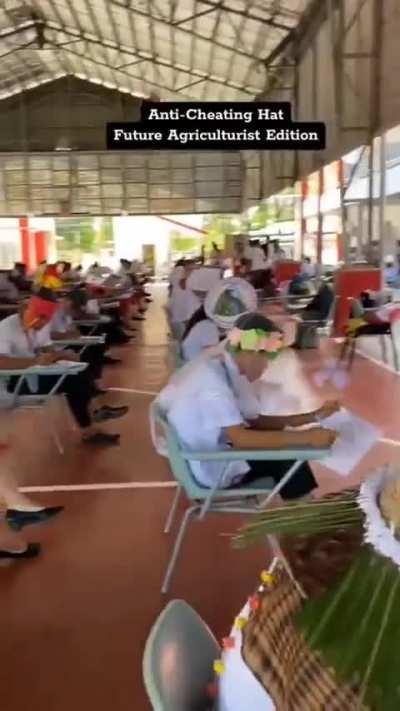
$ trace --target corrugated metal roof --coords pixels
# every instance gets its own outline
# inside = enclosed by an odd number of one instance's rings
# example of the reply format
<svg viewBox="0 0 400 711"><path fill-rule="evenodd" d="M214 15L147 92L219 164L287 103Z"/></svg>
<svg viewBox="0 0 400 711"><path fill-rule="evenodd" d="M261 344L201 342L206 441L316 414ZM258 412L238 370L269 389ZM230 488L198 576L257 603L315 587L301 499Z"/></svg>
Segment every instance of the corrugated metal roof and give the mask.
<svg viewBox="0 0 400 711"><path fill-rule="evenodd" d="M264 90L266 83L266 59L297 24L310 0L24 0L3 0L0 7L0 99L65 75L72 75L138 96L167 100L251 100Z"/></svg>

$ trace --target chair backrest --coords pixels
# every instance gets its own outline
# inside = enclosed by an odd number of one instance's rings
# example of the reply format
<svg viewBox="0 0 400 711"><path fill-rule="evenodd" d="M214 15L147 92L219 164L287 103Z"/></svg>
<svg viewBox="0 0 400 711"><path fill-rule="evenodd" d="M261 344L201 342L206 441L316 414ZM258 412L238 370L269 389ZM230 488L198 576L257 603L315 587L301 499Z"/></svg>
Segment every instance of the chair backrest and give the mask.
<svg viewBox="0 0 400 711"><path fill-rule="evenodd" d="M185 601L175 600L168 604L156 621L147 640L143 660L143 674L145 686L154 711L204 711L213 707L207 692L207 685L213 681L213 661L219 657L221 652L218 644L210 630L198 614Z"/></svg>
<svg viewBox="0 0 400 711"><path fill-rule="evenodd" d="M177 481L185 490L189 498L195 498L198 487L194 479L189 465L182 455L181 450L181 446L177 435L174 429L160 409L157 409L156 414L158 424L164 431L167 454L172 472L173 476Z"/></svg>
<svg viewBox="0 0 400 711"><path fill-rule="evenodd" d="M365 312L364 308L360 300L354 297L350 297L349 299L350 309L350 318L362 318Z"/></svg>
<svg viewBox="0 0 400 711"><path fill-rule="evenodd" d="M327 317L325 321L325 327L332 329L335 321L337 306L338 306L339 298L336 294L332 301Z"/></svg>

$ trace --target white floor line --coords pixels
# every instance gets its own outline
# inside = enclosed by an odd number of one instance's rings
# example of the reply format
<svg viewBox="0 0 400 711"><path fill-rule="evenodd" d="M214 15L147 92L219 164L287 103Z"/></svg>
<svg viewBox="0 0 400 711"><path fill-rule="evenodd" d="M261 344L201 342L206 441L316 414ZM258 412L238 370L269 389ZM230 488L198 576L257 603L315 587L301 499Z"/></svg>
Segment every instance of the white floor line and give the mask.
<svg viewBox="0 0 400 711"><path fill-rule="evenodd" d="M165 481L155 482L152 481L148 482L125 482L88 484L64 485L51 485L20 487L19 490L23 493L65 492L86 491L128 490L135 489L167 489L176 488L177 484L173 481Z"/></svg>
<svg viewBox="0 0 400 711"><path fill-rule="evenodd" d="M129 393L145 395L152 396L156 396L159 394L158 392L141 390L125 388L114 387L110 387L106 389L109 391L122 392Z"/></svg>
<svg viewBox="0 0 400 711"><path fill-rule="evenodd" d="M385 369L393 374L398 375L400 375L400 372L396 371L396 369L388 364L374 357L369 355L362 351L357 349L356 352L359 355L372 362L376 365Z"/></svg>
<svg viewBox="0 0 400 711"><path fill-rule="evenodd" d="M382 438L378 441L385 444L388 444L394 446L400 446L400 441L391 439L389 438Z"/></svg>

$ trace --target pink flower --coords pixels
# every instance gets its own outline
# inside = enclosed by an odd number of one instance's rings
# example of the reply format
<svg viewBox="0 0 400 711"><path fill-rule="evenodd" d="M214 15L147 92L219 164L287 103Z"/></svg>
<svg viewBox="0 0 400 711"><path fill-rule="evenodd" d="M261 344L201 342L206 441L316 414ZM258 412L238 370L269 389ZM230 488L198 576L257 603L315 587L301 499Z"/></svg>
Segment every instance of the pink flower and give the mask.
<svg viewBox="0 0 400 711"><path fill-rule="evenodd" d="M228 335L228 339L229 343L233 346L237 346L240 345L242 334L241 330L238 328L233 328Z"/></svg>
<svg viewBox="0 0 400 711"><path fill-rule="evenodd" d="M278 334L272 334L265 339L263 339L264 343L263 348L267 353L274 353L282 348L282 341Z"/></svg>
<svg viewBox="0 0 400 711"><path fill-rule="evenodd" d="M282 348L282 344L280 340L273 340L271 339L266 350L268 352L273 353L280 350Z"/></svg>

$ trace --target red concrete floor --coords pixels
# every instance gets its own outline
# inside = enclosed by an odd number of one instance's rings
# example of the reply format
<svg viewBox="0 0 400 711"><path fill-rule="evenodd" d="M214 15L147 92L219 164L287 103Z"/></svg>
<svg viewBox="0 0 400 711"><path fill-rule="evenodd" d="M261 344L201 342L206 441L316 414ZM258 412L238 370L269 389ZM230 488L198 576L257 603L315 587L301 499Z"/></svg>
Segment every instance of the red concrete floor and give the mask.
<svg viewBox="0 0 400 711"><path fill-rule="evenodd" d="M37 494L41 502L65 504L66 511L51 527L29 531L29 539L44 543L41 560L0 569L1 604L0 609L0 700L6 711L64 711L94 709L101 711L147 711L148 707L141 679L141 662L144 644L152 623L166 601L160 594L160 585L173 538L161 532L173 491L169 489L143 488L105 491L67 491ZM141 393L112 392L111 399L129 403L132 409L125 420L113 423L110 429L122 432L121 448L102 452L87 452L67 426L68 421L61 405L55 415L67 449L62 458L57 452L40 414L18 414L15 419L1 417L2 434L9 432L15 445L14 463L21 486L96 484L126 482L162 482L170 479L167 463L153 452L148 430L148 406L152 396ZM269 552L263 545L243 552L232 550L229 537L242 522L238 517L213 516L204 522L195 522L189 531L171 588L171 597L182 597L197 608L219 637L226 633L237 611L256 584L259 571L267 564ZM128 390L157 391L167 377L166 330L158 297L150 312L137 344L119 350L124 365L107 369L105 381L108 386ZM382 428L385 437L397 440L400 422L400 378L368 360L357 358L349 387L340 394L346 406ZM330 386L319 392L312 383L312 375L339 346L325 343L319 352L286 353L279 369L271 369L269 380L284 384L288 392L298 398L297 409L310 409L325 398L339 395ZM317 474L323 491L337 489L359 480L371 466L398 457L398 447L382 444L376 447L349 479L340 479L318 466Z"/></svg>

